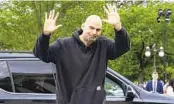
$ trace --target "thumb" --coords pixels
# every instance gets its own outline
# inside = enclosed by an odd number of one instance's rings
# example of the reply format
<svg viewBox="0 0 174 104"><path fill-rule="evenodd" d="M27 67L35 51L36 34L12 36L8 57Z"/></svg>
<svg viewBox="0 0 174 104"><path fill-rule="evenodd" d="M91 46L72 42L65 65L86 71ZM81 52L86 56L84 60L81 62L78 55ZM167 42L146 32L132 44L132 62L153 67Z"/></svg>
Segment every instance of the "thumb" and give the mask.
<svg viewBox="0 0 174 104"><path fill-rule="evenodd" d="M107 19L102 19L103 22L109 23Z"/></svg>
<svg viewBox="0 0 174 104"><path fill-rule="evenodd" d="M55 28L55 30L62 26L61 23L59 26L58 24Z"/></svg>

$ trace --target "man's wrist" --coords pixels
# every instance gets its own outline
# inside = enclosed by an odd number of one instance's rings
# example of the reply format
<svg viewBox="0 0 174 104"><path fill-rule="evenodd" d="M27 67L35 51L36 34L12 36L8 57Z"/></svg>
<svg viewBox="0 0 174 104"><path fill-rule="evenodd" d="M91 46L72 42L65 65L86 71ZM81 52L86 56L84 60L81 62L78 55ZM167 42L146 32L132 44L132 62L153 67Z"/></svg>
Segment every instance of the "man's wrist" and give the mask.
<svg viewBox="0 0 174 104"><path fill-rule="evenodd" d="M44 31L43 30L42 34L48 36L52 35L51 34L50 32Z"/></svg>
<svg viewBox="0 0 174 104"><path fill-rule="evenodd" d="M115 23L114 28L118 31L120 31L122 28L121 22L120 22L116 24Z"/></svg>

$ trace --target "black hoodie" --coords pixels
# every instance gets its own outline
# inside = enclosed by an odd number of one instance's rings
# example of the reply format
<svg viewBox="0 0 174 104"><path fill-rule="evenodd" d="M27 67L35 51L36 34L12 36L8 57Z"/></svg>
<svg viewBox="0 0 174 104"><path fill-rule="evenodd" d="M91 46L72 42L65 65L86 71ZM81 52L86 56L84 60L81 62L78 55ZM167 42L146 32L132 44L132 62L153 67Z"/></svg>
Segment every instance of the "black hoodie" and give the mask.
<svg viewBox="0 0 174 104"><path fill-rule="evenodd" d="M82 34L82 30L80 29L74 32L72 37L57 39L53 44L49 45L49 36L46 36L42 34L38 37L37 42L33 51L35 56L39 58L45 62L52 62L56 65L57 79L59 80L57 80L59 84L57 86L59 91L61 91L57 94L58 96L58 101L62 104L102 104L103 101L105 97L104 84L105 75L107 67L107 63L109 59L115 59L120 56L126 52L130 49L130 42L126 31L123 27L120 31L115 31L116 35L115 36L115 41L111 40L108 39L103 36L98 37L97 40L88 47L85 46L83 42L79 39L79 35Z"/></svg>

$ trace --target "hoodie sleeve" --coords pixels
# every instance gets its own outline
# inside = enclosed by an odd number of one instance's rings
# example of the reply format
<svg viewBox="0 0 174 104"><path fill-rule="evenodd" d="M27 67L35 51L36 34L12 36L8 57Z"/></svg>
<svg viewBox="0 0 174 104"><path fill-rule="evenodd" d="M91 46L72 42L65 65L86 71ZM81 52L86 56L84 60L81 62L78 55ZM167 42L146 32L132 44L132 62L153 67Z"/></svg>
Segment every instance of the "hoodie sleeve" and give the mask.
<svg viewBox="0 0 174 104"><path fill-rule="evenodd" d="M59 47L58 41L57 43L56 40L53 44L49 45L50 36L47 36L42 34L40 35L39 36L36 42L35 47L34 46L33 52L35 56L43 61L48 63L51 62L55 63L56 61L55 52L54 50L58 47Z"/></svg>
<svg viewBox="0 0 174 104"><path fill-rule="evenodd" d="M112 59L111 60L115 59L120 56L127 52L128 50L129 52L130 46L130 42L128 34L124 28L123 28L119 31L115 30L115 37L114 41L110 42L108 47L107 52L108 59Z"/></svg>

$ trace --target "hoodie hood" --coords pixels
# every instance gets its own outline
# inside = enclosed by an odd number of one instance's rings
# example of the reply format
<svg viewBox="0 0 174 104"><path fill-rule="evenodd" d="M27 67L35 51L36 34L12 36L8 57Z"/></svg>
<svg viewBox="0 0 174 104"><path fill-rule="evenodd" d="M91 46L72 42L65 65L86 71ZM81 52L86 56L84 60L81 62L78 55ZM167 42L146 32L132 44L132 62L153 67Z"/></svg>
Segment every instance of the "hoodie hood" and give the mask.
<svg viewBox="0 0 174 104"><path fill-rule="evenodd" d="M91 51L95 51L95 47L97 46L97 40L94 42L89 46L88 47L81 41L79 37L83 32L83 30L81 29L77 29L72 35L75 40L80 47L84 52Z"/></svg>
<svg viewBox="0 0 174 104"><path fill-rule="evenodd" d="M77 42L78 44L84 47L85 47L85 44L81 41L79 37L83 32L83 30L82 29L77 29L75 32L74 31L72 35L73 37Z"/></svg>

